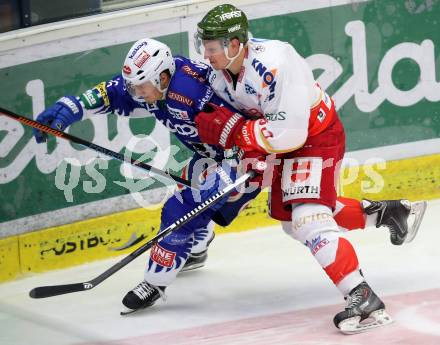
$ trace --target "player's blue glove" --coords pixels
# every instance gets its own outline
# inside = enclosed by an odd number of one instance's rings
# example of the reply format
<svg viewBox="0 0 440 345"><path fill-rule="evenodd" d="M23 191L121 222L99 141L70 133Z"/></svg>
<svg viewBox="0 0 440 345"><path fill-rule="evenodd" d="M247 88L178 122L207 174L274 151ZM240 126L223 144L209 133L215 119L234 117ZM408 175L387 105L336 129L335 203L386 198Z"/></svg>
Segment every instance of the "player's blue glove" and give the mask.
<svg viewBox="0 0 440 345"><path fill-rule="evenodd" d="M83 113L83 109L79 101L74 96L66 96L61 98L53 105L45 110L37 116L36 121L40 123L51 127L51 128L63 131L73 123L82 119ZM39 130L34 128L33 131L37 143L45 142L47 138L47 134Z"/></svg>

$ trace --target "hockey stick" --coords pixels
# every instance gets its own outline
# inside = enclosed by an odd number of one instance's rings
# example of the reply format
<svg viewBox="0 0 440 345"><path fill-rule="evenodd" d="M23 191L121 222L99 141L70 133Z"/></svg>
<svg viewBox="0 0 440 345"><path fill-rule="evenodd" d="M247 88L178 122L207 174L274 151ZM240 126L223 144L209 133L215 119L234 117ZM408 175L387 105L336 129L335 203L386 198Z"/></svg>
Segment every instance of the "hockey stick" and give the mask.
<svg viewBox="0 0 440 345"><path fill-rule="evenodd" d="M37 129L43 132L51 134L55 136L81 145L115 159L129 163L139 168L149 171L153 173L173 180L176 182L196 190L199 190L196 188L191 186L191 182L180 177L156 168L150 165L134 159L130 157L126 157L121 154L111 150L67 133L57 130L33 120L27 118L0 107L0 115L4 115L20 122L26 125Z"/></svg>
<svg viewBox="0 0 440 345"><path fill-rule="evenodd" d="M61 285L37 287L31 290L29 294L31 298L43 298L70 293L89 290L101 283L140 255L148 250L156 243L172 232L176 230L186 223L217 202L223 197L228 194L237 187L255 175L252 170L250 172L243 175L236 180L214 195L180 218L153 238L117 263L95 278L87 282Z"/></svg>

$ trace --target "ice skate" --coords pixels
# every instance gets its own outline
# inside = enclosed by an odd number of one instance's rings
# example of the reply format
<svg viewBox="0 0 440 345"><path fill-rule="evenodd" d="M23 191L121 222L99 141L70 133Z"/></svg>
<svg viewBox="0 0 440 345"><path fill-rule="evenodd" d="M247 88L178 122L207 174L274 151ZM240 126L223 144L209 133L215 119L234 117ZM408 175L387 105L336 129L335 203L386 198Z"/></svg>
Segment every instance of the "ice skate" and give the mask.
<svg viewBox="0 0 440 345"><path fill-rule="evenodd" d="M125 312L121 312L121 315L124 315L132 313L140 309L146 308L152 306L161 296L163 300L165 300L165 296L164 292L166 287L161 287L152 285L145 281L144 281L139 284L133 289L126 294L122 301L123 304L130 310Z"/></svg>
<svg viewBox="0 0 440 345"><path fill-rule="evenodd" d="M365 331L392 323L392 320L385 310L385 305L373 291L365 281L353 289L346 298L347 303L344 311L337 313L334 318L334 323L336 327L340 329L342 333L349 334L354 334Z"/></svg>
<svg viewBox="0 0 440 345"><path fill-rule="evenodd" d="M369 215L377 212L377 218L376 227L385 226L389 228L391 242L395 245L399 245L411 242L415 237L418 231L426 209L427 205L426 201L411 202L407 200L386 200L378 201L364 200L363 203L365 213ZM411 215L411 222L408 221Z"/></svg>
<svg viewBox="0 0 440 345"><path fill-rule="evenodd" d="M200 268L204 266L207 260L208 254L206 249L205 251L204 251L200 253L191 253L188 258L184 266L181 271L182 272L190 271L196 269Z"/></svg>
<svg viewBox="0 0 440 345"><path fill-rule="evenodd" d="M190 271L196 269L200 268L204 266L207 260L208 256L208 249L207 249L215 237L215 232L214 234L213 232L211 237L208 241L206 245L206 249L204 251L197 253L190 253L190 254L184 266L181 271L182 272Z"/></svg>

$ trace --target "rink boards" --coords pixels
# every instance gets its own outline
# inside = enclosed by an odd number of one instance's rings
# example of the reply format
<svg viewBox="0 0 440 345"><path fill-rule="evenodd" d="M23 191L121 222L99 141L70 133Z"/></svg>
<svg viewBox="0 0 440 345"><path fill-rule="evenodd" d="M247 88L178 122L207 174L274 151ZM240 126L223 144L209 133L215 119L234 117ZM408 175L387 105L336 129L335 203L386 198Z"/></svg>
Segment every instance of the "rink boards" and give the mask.
<svg viewBox="0 0 440 345"><path fill-rule="evenodd" d="M159 228L160 207L150 211L142 208L100 217L7 238L0 241L0 281L10 280L29 272L42 272L67 267L131 252L136 246L119 252L114 250L133 238L146 238L138 246L154 235ZM410 159L386 162L384 166L380 164L357 166L343 169L339 186L341 195L358 199L365 197L375 199L406 198L413 200L440 198L440 170L436 167L440 166L440 154ZM267 212L267 193L261 193L239 216L228 228L217 227L216 233L244 231L273 224L276 222L269 218ZM378 179L372 172L376 172L382 178Z"/></svg>

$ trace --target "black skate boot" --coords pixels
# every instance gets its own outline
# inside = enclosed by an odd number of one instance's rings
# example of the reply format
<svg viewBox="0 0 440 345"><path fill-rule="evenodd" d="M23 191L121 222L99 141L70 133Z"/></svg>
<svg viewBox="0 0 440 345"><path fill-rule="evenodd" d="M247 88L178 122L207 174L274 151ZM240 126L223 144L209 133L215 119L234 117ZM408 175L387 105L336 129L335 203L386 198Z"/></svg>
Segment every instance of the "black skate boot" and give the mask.
<svg viewBox="0 0 440 345"><path fill-rule="evenodd" d="M207 250L204 251L200 253L191 253L188 258L184 266L180 272L184 272L192 270L203 267L204 266L208 256Z"/></svg>
<svg viewBox="0 0 440 345"><path fill-rule="evenodd" d="M391 323L392 321L391 317L386 313L384 304L365 281L354 288L345 298L347 302L345 310L336 314L333 321L336 327L346 334L354 334Z"/></svg>
<svg viewBox="0 0 440 345"><path fill-rule="evenodd" d="M184 272L200 268L204 266L207 260L208 256L208 249L205 250L199 253L190 253L190 254L184 266L180 272ZM208 241L206 245L207 247L205 248L208 248L210 244L213 240L215 237L215 232L214 234L213 232L211 237Z"/></svg>
<svg viewBox="0 0 440 345"><path fill-rule="evenodd" d="M155 301L161 297L165 300L165 296L164 292L166 287L161 287L152 285L145 281L144 281L139 284L133 289L126 294L122 301L125 306L131 310L126 312L121 312L121 315L129 314L138 310L152 306L155 302Z"/></svg>
<svg viewBox="0 0 440 345"><path fill-rule="evenodd" d="M391 243L395 245L400 245L405 242L407 243L412 241L416 235L418 230L426 208L426 202L424 201L411 203L407 200L392 200L372 201L367 199L362 202L365 213L369 215L377 212L377 218L376 227L385 226L389 227ZM408 219L410 215L414 215L414 220L411 225L408 225Z"/></svg>

